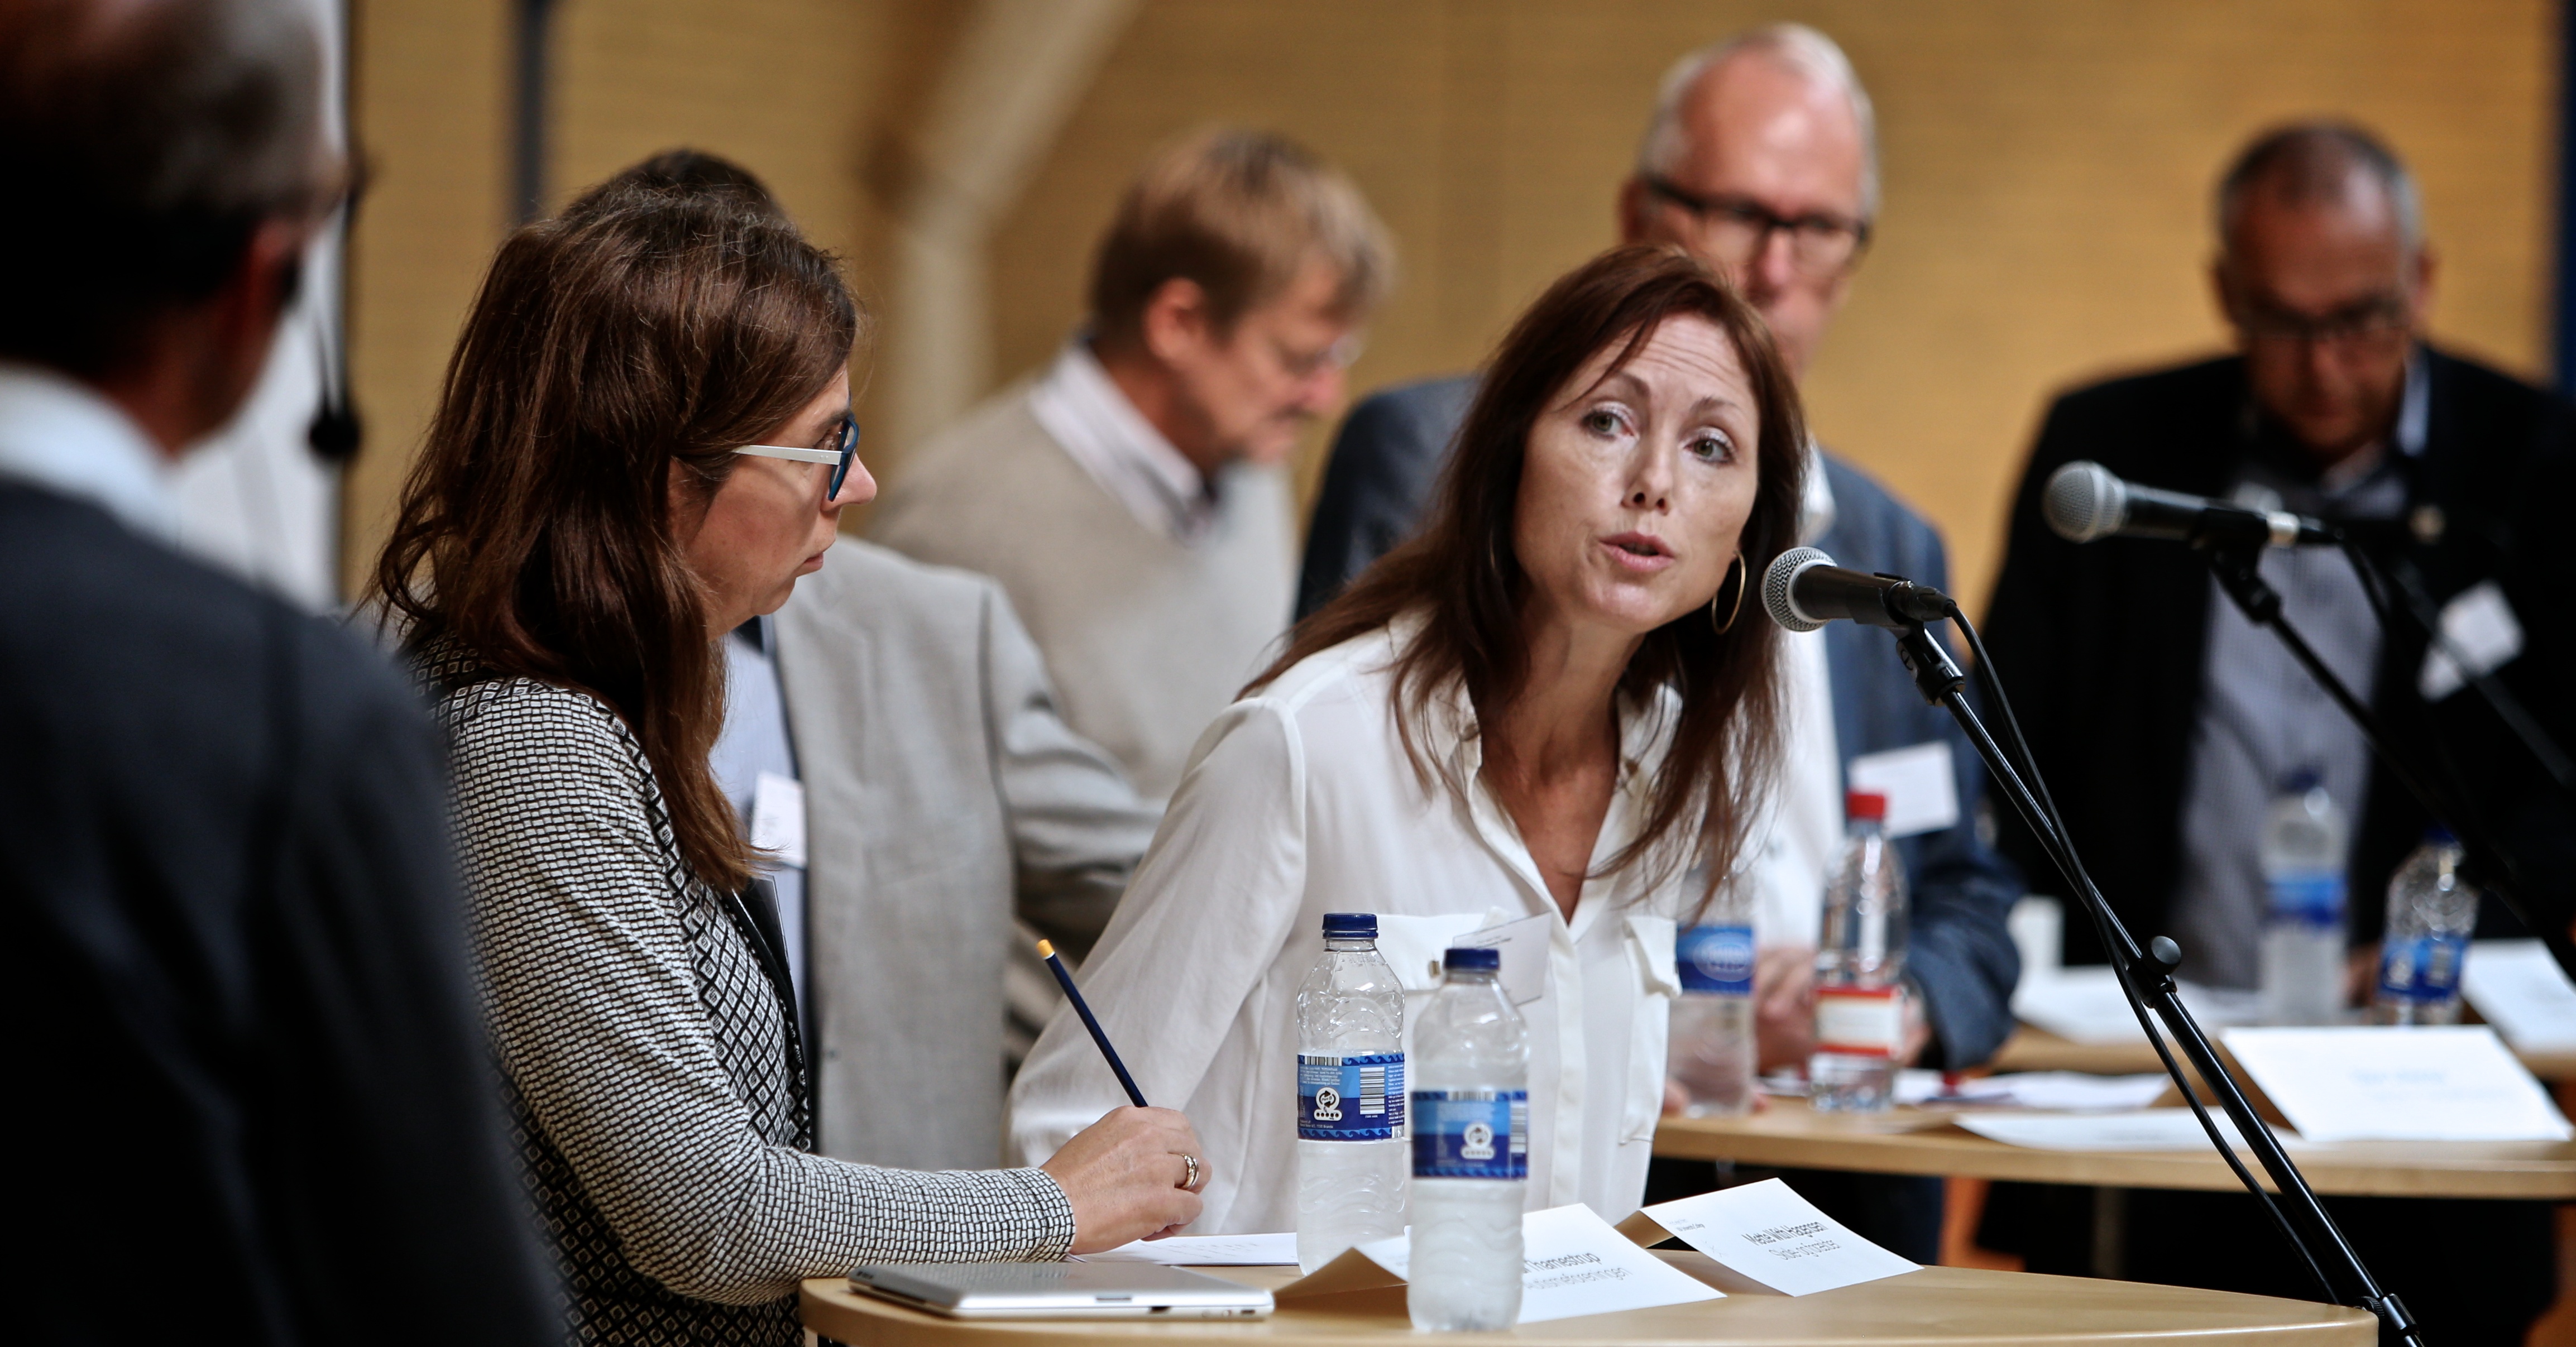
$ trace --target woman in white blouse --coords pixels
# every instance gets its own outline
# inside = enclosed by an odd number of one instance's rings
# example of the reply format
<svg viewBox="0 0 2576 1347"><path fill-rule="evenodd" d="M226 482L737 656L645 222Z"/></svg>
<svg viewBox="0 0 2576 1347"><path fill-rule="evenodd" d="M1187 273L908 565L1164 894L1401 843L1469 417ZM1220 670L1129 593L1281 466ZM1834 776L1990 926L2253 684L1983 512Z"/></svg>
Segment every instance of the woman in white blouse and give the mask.
<svg viewBox="0 0 2576 1347"><path fill-rule="evenodd" d="M1206 1145L1212 1172L1198 1233L1293 1230L1296 1214L1294 990L1321 950L1320 919L1328 910L1377 912L1383 949L1418 1013L1444 947L1475 931L1526 920L1506 960L1531 1028L1529 1202L1533 1210L1581 1200L1614 1221L1639 1204L1663 1085L1676 924L1707 898L1705 876L1729 874L1776 755L1775 629L1742 599L1794 534L1805 438L1796 393L1761 321L1722 281L1677 252L1633 247L1607 253L1557 282L1516 325L1494 357L1455 446L1430 525L1294 631L1289 650L1204 734L1152 847L1084 974L1086 993L1148 1099L1186 1111ZM1080 1025L1060 1013L1034 1050L1013 1091L1013 1141L1026 1161L1041 1160L1121 1097Z"/></svg>

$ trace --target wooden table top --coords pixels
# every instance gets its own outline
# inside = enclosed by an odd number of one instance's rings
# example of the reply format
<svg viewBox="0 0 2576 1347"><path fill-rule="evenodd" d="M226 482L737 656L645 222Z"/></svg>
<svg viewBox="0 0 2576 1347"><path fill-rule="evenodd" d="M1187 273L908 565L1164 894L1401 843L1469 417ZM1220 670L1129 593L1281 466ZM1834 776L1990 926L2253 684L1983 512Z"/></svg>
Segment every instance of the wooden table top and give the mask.
<svg viewBox="0 0 2576 1347"><path fill-rule="evenodd" d="M1731 1347L1829 1343L1844 1347L1950 1347L1971 1342L2063 1347L2097 1343L2259 1344L2263 1347L2372 1347L2376 1322L2359 1309L2208 1290L1942 1266L1796 1299L1749 1287L1697 1253L1660 1251L1656 1255L1730 1293L1722 1300L1522 1325L1507 1333L1441 1335L1440 1342L1494 1341L1527 1344L1727 1344ZM1422 1344L1405 1317L1402 1288L1288 1302L1267 1320L962 1321L947 1319L851 1292L842 1278L815 1278L801 1284L803 1323L820 1335L867 1347L1089 1347L1129 1339L1164 1344L1261 1344L1268 1347ZM1234 1281L1276 1289L1295 1279L1294 1267L1201 1268Z"/></svg>
<svg viewBox="0 0 2576 1347"><path fill-rule="evenodd" d="M2056 1151L2016 1146L1982 1137L1954 1125L1952 1111L1899 1108L1879 1115L1817 1114L1798 1098L1771 1098L1766 1109L1744 1118L1664 1117L1658 1130L1654 1152L1667 1157L1731 1160L1751 1165L2102 1186L2229 1191L2242 1186L2214 1150L2093 1152ZM2290 1148L2289 1155L2316 1192L2329 1195L2478 1197L2576 1200L2576 1142L2347 1142Z"/></svg>
<svg viewBox="0 0 2576 1347"><path fill-rule="evenodd" d="M1992 1071L2060 1070L2100 1074L2141 1074L2164 1070L2154 1049L2142 1039L2116 1043L2084 1043L2071 1040L2044 1029L2020 1024L1989 1065ZM2525 1066L2542 1081L2576 1080L2576 1052L2553 1052L2512 1049Z"/></svg>

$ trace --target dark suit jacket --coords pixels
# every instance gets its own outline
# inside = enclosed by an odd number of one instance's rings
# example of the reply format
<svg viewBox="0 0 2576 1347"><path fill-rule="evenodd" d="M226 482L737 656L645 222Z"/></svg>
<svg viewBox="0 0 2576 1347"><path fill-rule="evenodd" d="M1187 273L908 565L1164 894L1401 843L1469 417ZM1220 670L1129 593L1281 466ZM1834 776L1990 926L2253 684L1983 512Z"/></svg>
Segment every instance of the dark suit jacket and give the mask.
<svg viewBox="0 0 2576 1347"><path fill-rule="evenodd" d="M2198 553L2171 542L2114 538L2076 546L2047 529L2039 505L2046 478L2063 463L2090 457L2128 481L2202 495L2225 496L2250 455L2289 451L2259 438L2279 435L2251 412L2240 360L2227 358L2095 385L2064 395L2049 411L2015 501L2007 554L1985 630L1991 652L2069 830L2096 881L2141 941L2163 931L2178 872L2183 791L2201 694L2211 580ZM2439 541L2398 546L2440 603L2485 578L2500 580L2526 634L2526 651L2499 675L2566 746L2576 676L2565 544L2546 521L2570 501L2570 411L2556 398L2471 362L2428 350L2429 412L2422 456L2405 460L2410 516L2432 505L2443 519ZM2416 691L2426 640L2404 623L2383 642L2373 703L2402 742L2440 744L2522 859L2528 881L2562 913L2576 875L2576 809L2471 691L2427 707ZM2382 767L2374 767L2348 873L2354 940L2378 937L2390 871L2420 840L2427 816ZM2006 821L2004 845L2044 889L2064 887L2017 818ZM2095 962L2104 956L2087 923L2067 922L2068 957ZM2502 934L2492 904L2481 933Z"/></svg>
<svg viewBox="0 0 2576 1347"><path fill-rule="evenodd" d="M0 912L0 993L9 1004L22 1140L9 1184L17 1294L8 1312L22 1342L103 1342L169 1330L226 1342L530 1343L560 1340L560 1316L494 1102L493 1074L473 1004L448 839L442 746L410 691L354 637L130 533L97 507L0 481Z"/></svg>
<svg viewBox="0 0 2576 1347"><path fill-rule="evenodd" d="M1935 1034L1936 1061L1960 1068L1989 1058L2014 1027L2008 1001L2020 967L2005 918L2022 891L2020 878L1977 833L1984 774L1972 748L1946 714L1924 703L1898 659L1891 634L1850 623L1833 623L1825 636L1838 751L1846 771L1853 757L1940 740L1950 745L1961 817L1951 828L1898 841L1913 900L1908 970L1923 990ZM1476 380L1469 376L1408 385L1373 395L1354 408L1336 439L1309 533L1300 614L1326 601L1379 554L1404 538L1422 513L1447 447L1473 396ZM1846 567L1894 573L1946 589L1946 560L1939 534L1868 476L1829 455L1820 455L1836 502L1835 522L1819 544Z"/></svg>

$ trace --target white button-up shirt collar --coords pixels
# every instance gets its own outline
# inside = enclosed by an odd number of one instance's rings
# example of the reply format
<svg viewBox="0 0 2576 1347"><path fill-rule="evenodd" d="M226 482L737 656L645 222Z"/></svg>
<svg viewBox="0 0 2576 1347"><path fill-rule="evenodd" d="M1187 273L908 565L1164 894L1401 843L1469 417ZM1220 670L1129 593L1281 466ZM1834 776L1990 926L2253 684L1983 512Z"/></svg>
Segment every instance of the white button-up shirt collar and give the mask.
<svg viewBox="0 0 2576 1347"><path fill-rule="evenodd" d="M23 364L0 362L0 475L105 508L133 531L166 544L177 536L177 514L168 479L170 462L123 410L82 383L55 372Z"/></svg>
<svg viewBox="0 0 2576 1347"><path fill-rule="evenodd" d="M1211 481L1139 412L1098 361L1087 338L1078 336L1064 347L1055 362L1029 391L1030 411L1052 438L1145 527L1186 544L1204 535L1217 509L1217 494Z"/></svg>

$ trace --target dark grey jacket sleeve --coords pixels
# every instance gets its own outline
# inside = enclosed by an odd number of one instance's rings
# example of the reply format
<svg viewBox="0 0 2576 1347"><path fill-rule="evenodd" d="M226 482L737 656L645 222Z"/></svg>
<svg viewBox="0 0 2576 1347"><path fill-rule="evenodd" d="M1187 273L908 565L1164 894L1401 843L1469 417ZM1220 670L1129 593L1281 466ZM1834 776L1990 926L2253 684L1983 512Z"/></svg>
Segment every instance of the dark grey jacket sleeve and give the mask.
<svg viewBox="0 0 2576 1347"><path fill-rule="evenodd" d="M1401 386L1372 395L1355 405L1336 436L1310 521L1296 610L1301 619L1329 601L1378 558L1411 535L1426 510L1449 444L1463 419L1478 382L1474 376L1458 376Z"/></svg>

